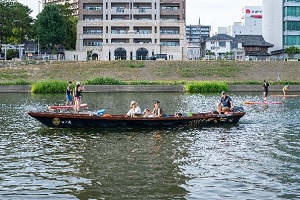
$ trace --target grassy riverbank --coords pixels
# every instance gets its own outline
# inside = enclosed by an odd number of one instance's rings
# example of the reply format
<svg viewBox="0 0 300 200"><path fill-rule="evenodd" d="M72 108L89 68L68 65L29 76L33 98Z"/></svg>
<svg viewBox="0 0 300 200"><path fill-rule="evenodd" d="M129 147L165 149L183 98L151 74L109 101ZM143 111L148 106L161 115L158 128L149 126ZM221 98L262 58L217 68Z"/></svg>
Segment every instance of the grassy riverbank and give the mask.
<svg viewBox="0 0 300 200"><path fill-rule="evenodd" d="M282 82L277 84L282 84L287 82L293 84L299 84L300 80L299 78L300 72L299 62L269 61L106 61L68 62L64 61L56 62L32 62L4 63L4 61L0 61L0 84L29 84L38 81L48 81L52 80L61 81L69 81L67 80L86 82L100 78L112 78L112 79L126 82L130 81L151 83L149 82L173 83L184 84L193 81L223 81L234 84L260 84L265 79L276 84L278 72L280 74Z"/></svg>

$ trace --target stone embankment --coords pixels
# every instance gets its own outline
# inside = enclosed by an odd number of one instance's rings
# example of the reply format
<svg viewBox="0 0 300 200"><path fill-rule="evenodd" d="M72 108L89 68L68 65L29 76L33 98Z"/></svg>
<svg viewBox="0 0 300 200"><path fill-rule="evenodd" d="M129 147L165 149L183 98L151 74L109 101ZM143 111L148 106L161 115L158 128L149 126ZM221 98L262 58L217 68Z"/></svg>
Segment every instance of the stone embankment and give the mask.
<svg viewBox="0 0 300 200"><path fill-rule="evenodd" d="M85 93L100 93L121 92L186 92L185 86L181 85L85 85ZM2 85L0 88L0 93L30 93L31 86L27 85L17 85L19 86L11 85ZM228 88L230 92L262 92L262 87L258 85L229 85ZM269 92L282 92L282 87L284 86L279 85L269 86ZM291 92L300 92L300 85L293 85L289 87Z"/></svg>

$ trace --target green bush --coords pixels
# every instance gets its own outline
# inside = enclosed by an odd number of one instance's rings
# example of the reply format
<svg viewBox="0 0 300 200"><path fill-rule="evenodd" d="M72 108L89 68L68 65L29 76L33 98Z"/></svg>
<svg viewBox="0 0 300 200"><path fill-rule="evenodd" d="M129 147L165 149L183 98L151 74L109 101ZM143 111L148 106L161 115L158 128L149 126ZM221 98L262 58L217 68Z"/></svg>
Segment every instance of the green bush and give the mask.
<svg viewBox="0 0 300 200"><path fill-rule="evenodd" d="M223 91L228 91L228 87L226 83L224 82L212 82L204 81L202 82L192 82L187 84L186 86L186 90L190 93L208 93L219 92L225 90Z"/></svg>
<svg viewBox="0 0 300 200"><path fill-rule="evenodd" d="M48 81L42 81L36 82L32 84L31 92L34 93L64 93L68 84L66 81L59 81L52 80Z"/></svg>
<svg viewBox="0 0 300 200"><path fill-rule="evenodd" d="M100 77L90 80L86 81L85 84L88 85L127 85L127 83L123 81L117 80L113 78L109 78Z"/></svg>

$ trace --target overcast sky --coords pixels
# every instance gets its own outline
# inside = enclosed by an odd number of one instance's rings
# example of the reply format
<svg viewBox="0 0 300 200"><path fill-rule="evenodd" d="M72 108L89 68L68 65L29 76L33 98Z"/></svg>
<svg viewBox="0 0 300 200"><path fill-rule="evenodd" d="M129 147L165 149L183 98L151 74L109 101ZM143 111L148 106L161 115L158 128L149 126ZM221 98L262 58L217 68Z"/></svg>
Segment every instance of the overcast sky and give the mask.
<svg viewBox="0 0 300 200"><path fill-rule="evenodd" d="M198 24L199 18L200 16L201 24L206 25L210 25L215 28L222 26L227 26L232 25L233 22L240 22L242 14L242 8L245 6L262 6L262 0L186 0L186 21L187 25L192 24ZM38 12L38 5L39 0L17 0L22 4L26 5L33 10L34 19Z"/></svg>

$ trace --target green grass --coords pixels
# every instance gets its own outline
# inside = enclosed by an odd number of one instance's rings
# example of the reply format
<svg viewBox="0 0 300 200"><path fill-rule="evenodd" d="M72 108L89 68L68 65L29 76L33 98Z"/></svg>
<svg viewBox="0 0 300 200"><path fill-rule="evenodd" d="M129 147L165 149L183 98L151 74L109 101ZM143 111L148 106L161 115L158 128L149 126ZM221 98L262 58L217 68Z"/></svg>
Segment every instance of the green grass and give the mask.
<svg viewBox="0 0 300 200"><path fill-rule="evenodd" d="M34 93L64 93L68 84L67 81L59 81L51 80L49 81L39 81L32 84L31 92Z"/></svg>
<svg viewBox="0 0 300 200"><path fill-rule="evenodd" d="M187 84L186 86L186 90L190 93L212 93L222 91L228 91L228 87L226 83L224 82L212 82L204 81L202 82L192 82Z"/></svg>

